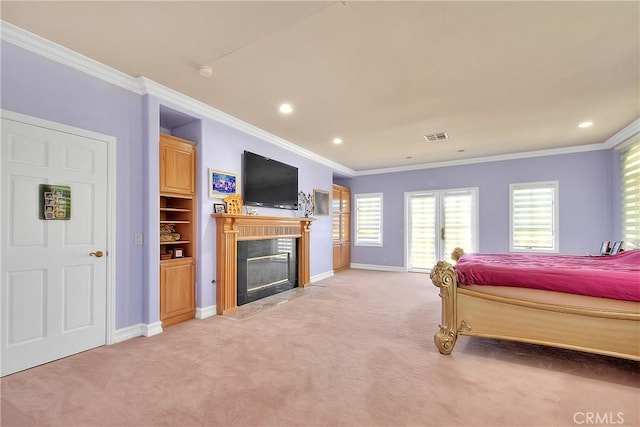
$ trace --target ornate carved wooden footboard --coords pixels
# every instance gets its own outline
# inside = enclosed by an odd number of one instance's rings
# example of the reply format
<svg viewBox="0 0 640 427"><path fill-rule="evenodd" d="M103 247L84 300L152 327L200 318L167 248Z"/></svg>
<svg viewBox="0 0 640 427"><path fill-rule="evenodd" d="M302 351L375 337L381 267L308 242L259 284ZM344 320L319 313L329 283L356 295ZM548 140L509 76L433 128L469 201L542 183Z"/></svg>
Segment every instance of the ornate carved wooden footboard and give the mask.
<svg viewBox="0 0 640 427"><path fill-rule="evenodd" d="M499 296L458 287L456 270L451 264L441 261L434 268L430 276L434 285L439 288L442 302L442 319L434 339L436 345L441 354L450 354L454 348L458 335L464 335L512 340L558 347L618 357L640 361L640 313L621 310L584 308L536 302Z"/></svg>

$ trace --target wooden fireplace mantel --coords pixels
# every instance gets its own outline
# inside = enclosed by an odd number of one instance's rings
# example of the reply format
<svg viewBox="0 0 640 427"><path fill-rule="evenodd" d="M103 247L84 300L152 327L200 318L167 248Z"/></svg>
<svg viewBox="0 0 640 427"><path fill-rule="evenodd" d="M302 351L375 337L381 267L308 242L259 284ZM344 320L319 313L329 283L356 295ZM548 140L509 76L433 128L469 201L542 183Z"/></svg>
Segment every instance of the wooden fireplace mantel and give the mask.
<svg viewBox="0 0 640 427"><path fill-rule="evenodd" d="M254 215L212 214L216 221L216 310L219 315L230 314L237 309L237 241L284 238L297 238L298 244L297 250L298 256L298 287L307 287L310 283L310 230L312 218L304 218Z"/></svg>

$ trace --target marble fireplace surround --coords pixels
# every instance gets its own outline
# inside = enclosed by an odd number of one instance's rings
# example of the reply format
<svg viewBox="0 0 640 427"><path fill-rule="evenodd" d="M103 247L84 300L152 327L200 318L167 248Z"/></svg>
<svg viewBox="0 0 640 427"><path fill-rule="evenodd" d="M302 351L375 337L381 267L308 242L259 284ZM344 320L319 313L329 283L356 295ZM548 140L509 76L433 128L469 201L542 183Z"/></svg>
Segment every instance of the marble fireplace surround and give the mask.
<svg viewBox="0 0 640 427"><path fill-rule="evenodd" d="M297 238L298 266L298 287L306 287L310 285L310 271L309 267L310 257L310 236L311 218L284 217L274 216L222 214L211 214L216 221L216 309L218 315L231 314L237 310L237 241L283 238Z"/></svg>

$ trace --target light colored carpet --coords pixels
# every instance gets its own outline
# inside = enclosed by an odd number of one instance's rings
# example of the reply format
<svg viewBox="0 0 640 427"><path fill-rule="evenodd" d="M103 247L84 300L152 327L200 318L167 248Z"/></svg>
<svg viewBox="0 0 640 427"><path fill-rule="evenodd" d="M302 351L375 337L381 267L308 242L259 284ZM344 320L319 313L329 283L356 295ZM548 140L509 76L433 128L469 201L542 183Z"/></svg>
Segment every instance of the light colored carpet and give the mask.
<svg viewBox="0 0 640 427"><path fill-rule="evenodd" d="M589 413L629 426L640 424L640 370L637 362L539 346L465 337L461 337L451 357L440 355L432 341L441 315L438 292L426 275L348 270L314 285L312 291L238 320L220 316L178 324L151 338L140 338L82 353L1 379L2 396L2 426L21 425L91 426L95 425L142 426L494 426L547 426L584 424Z"/></svg>

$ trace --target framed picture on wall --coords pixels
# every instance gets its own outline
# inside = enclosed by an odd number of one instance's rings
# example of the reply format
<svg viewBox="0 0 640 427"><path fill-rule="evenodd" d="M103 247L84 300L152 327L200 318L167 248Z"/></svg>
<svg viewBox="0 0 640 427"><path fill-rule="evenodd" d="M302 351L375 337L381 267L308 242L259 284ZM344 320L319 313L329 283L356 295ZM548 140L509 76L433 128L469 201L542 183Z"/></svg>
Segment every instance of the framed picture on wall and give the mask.
<svg viewBox="0 0 640 427"><path fill-rule="evenodd" d="M313 192L314 215L319 215L317 216L325 215L329 215L329 192L321 190L314 189Z"/></svg>
<svg viewBox="0 0 640 427"><path fill-rule="evenodd" d="M222 198L237 193L237 175L233 173L212 169L208 169L209 179L209 198Z"/></svg>

